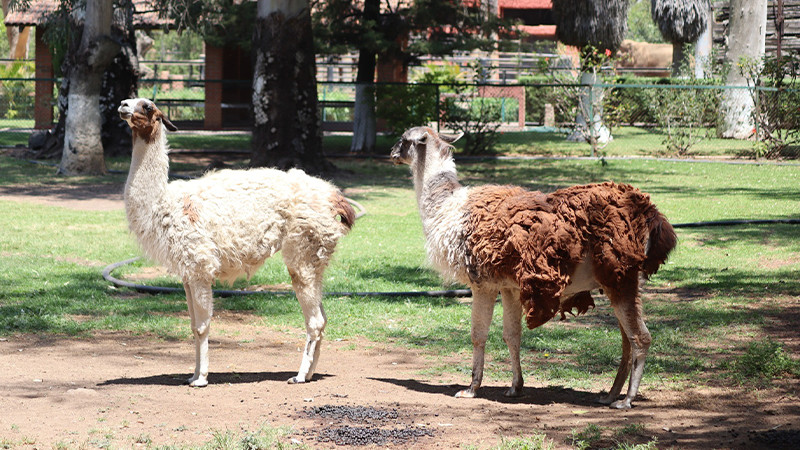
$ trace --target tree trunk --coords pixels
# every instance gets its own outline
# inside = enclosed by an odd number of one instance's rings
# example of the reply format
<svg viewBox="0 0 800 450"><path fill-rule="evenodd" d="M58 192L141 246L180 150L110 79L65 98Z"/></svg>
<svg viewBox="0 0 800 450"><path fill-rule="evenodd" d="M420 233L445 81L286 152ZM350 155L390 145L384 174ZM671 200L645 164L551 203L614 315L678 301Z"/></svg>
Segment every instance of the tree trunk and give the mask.
<svg viewBox="0 0 800 450"><path fill-rule="evenodd" d="M253 49L255 56L252 99L254 123L252 144L253 150L250 165L254 167L268 166L283 169L298 167L315 174L326 172L333 167L323 159L315 74L315 63L309 4L307 0L258 0Z"/></svg>
<svg viewBox="0 0 800 450"><path fill-rule="evenodd" d="M732 66L726 80L727 86L747 86L746 79L739 69L738 64L741 58L747 58L761 60L764 56L767 13L767 0L731 0L728 45L726 60ZM754 135L754 123L752 115L753 103L753 98L746 89L725 89L722 94L719 117L718 135L723 138L746 139Z"/></svg>
<svg viewBox="0 0 800 450"><path fill-rule="evenodd" d="M676 78L681 77L685 75L682 71L683 66L687 64L685 63L686 55L686 43L673 43L672 64L672 71L671 75Z"/></svg>
<svg viewBox="0 0 800 450"><path fill-rule="evenodd" d="M698 79L703 79L711 75L712 52L713 46L713 35L712 30L714 22L713 15L713 6L709 3L706 11L707 23L708 25L698 38L695 44L695 67L694 65L695 77Z"/></svg>
<svg viewBox="0 0 800 450"><path fill-rule="evenodd" d="M375 87L374 82L376 63L376 53L373 49L362 47L359 52L358 69L356 83L355 99L353 123L353 137L351 143L351 152L360 153L373 153L376 139ZM374 23L373 27L378 25L380 0L365 0L362 23Z"/></svg>
<svg viewBox="0 0 800 450"><path fill-rule="evenodd" d="M110 36L113 7L111 0L88 0L86 6L84 29L78 49L73 55L74 59L66 76L70 79L64 141L61 163L59 169L60 173L70 175L105 174L106 170L101 136L102 126L102 118L100 106L100 96L104 71L121 48Z"/></svg>
<svg viewBox="0 0 800 450"><path fill-rule="evenodd" d="M580 87L579 102L579 106L576 119L576 128L567 138L568 141L575 142L587 142L593 145L593 152L595 144L605 144L613 140L610 130L604 125L602 120L603 108L604 89L593 86L597 83L597 74L596 69L590 68L584 68L580 77L580 83L586 87ZM587 121L587 117L592 118Z"/></svg>
<svg viewBox="0 0 800 450"><path fill-rule="evenodd" d="M111 64L107 66L103 75L100 99L100 109L102 116L101 141L105 157L130 155L132 147L130 129L125 122L119 119L117 109L122 100L138 96L139 67L136 37L132 27L132 4L127 2L124 13L117 12L115 22L112 26L112 38L122 46ZM53 158L62 156L65 141L66 123L69 109L70 77L66 76L62 78L59 88L57 103L59 108L58 122L52 130L47 131L41 146L34 149L34 158ZM77 58L73 53L78 49L84 26L71 20L69 25L72 30L70 34L77 39L68 45L70 53L66 56L62 65L62 73L69 74L73 71L72 67Z"/></svg>

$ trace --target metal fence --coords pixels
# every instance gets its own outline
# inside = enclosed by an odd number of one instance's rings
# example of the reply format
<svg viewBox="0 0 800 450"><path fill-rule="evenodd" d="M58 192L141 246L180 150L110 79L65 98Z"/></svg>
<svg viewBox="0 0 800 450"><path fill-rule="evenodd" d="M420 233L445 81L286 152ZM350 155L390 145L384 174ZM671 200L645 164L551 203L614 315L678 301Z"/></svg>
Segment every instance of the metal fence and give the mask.
<svg viewBox="0 0 800 450"><path fill-rule="evenodd" d="M614 124L651 127L715 127L720 106L726 97L755 98L752 89L722 86L708 82L708 84L640 84L602 83L590 88L584 85L559 83L513 84L463 84L389 83L375 85L376 110L382 130L391 130L426 123L442 126L457 120L490 122L510 131L542 126L561 128L573 126L580 109L588 104L593 110L590 115L601 113L603 120ZM249 120L250 82L238 80L204 80L197 78L182 77L178 78L147 79L140 81L139 96L154 98L172 119L191 124L190 128L202 128L206 111L205 84L210 82L221 83L226 93L221 100L223 114L237 117L227 123L236 123L239 128L246 127ZM0 77L0 133L28 130L34 127L35 78ZM354 83L338 82L318 82L318 96L323 129L329 131L351 130L356 89ZM59 118L56 103L57 87L56 80L51 80L54 84L54 98L50 99L54 122ZM797 102L797 91L786 90L784 104Z"/></svg>

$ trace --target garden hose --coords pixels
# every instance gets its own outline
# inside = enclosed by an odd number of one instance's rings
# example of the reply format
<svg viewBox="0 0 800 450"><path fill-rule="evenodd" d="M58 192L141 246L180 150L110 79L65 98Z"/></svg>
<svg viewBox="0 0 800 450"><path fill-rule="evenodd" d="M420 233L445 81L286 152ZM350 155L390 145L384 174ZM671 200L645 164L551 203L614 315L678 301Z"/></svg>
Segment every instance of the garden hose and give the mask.
<svg viewBox="0 0 800 450"><path fill-rule="evenodd" d="M326 296L351 297L383 296L388 297L469 297L473 295L470 289L456 289L454 290L419 291L360 292L324 292ZM110 275L114 270L122 266L133 263L142 257L137 257L111 264L104 268L102 274L103 278L118 287L126 287L140 292L153 294L170 293L184 293L183 288L175 288L143 285L120 280ZM754 219L750 220L735 220L696 222L672 224L673 228L690 228L753 225L768 224L800 224L800 219ZM236 290L213 290L214 295L219 297L240 296L254 294L294 295L294 291L258 291ZM360 211L356 217L365 216L366 210L359 204L349 199Z"/></svg>

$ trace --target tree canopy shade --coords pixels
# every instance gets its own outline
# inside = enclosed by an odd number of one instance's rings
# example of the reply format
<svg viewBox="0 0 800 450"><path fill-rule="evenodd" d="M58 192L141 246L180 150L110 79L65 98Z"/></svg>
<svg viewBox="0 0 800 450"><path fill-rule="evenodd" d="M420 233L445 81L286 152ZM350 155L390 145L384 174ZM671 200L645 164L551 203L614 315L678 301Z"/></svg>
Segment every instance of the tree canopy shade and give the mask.
<svg viewBox="0 0 800 450"><path fill-rule="evenodd" d="M600 50L606 50L617 51L627 31L627 17L630 4L630 0L553 0L553 14L557 25L556 32L557 37L562 43L582 48L588 46L592 46Z"/></svg>

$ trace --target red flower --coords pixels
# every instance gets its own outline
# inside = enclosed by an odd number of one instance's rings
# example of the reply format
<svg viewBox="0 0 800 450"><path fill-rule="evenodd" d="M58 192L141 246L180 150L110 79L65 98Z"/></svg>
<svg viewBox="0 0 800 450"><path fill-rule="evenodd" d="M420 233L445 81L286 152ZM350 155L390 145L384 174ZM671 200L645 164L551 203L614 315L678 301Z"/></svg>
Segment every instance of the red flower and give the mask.
<svg viewBox="0 0 800 450"><path fill-rule="evenodd" d="M606 49L605 51L605 55L608 57L610 57L612 53L610 49Z"/></svg>

